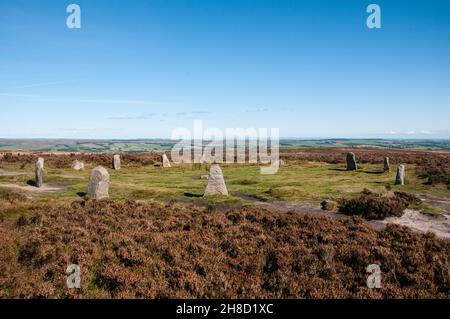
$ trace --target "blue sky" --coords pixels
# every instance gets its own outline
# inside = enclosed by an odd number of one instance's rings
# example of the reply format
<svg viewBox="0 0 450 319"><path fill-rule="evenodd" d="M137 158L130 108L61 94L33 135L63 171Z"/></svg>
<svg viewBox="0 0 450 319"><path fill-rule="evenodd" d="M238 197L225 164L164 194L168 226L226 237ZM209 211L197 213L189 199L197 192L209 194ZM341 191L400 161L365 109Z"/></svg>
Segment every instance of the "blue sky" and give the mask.
<svg viewBox="0 0 450 319"><path fill-rule="evenodd" d="M442 0L417 1L337 0L323 1L277 0L132 0L128 1L112 0L36 0L32 1L0 0L0 138L145 138L168 137L176 127L192 128L194 119L202 119L205 127L279 128L283 137L403 137L450 138L450 1ZM66 7L71 3L79 4L82 11L82 29L75 30L66 28ZM368 29L366 7L371 3L380 4L382 12L382 29Z"/></svg>

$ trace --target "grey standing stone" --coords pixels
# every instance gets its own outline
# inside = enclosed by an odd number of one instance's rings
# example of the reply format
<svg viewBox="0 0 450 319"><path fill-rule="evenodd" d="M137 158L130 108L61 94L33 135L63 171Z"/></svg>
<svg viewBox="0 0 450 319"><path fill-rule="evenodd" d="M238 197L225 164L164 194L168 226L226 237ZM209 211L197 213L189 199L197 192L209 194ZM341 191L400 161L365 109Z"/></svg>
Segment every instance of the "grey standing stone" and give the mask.
<svg viewBox="0 0 450 319"><path fill-rule="evenodd" d="M170 162L166 154L163 154L161 160L162 160L163 168L170 168L171 166Z"/></svg>
<svg viewBox="0 0 450 319"><path fill-rule="evenodd" d="M120 170L121 168L121 160L120 155L117 154L113 156L113 169L116 170Z"/></svg>
<svg viewBox="0 0 450 319"><path fill-rule="evenodd" d="M72 168L77 171L84 170L85 166L83 162L76 160L75 160L72 165Z"/></svg>
<svg viewBox="0 0 450 319"><path fill-rule="evenodd" d="M212 196L213 195L217 195L228 196L228 192L220 166L216 164L215 164L211 166L210 173L208 179L208 183L205 192L204 197Z"/></svg>
<svg viewBox="0 0 450 319"><path fill-rule="evenodd" d="M109 189L110 177L108 172L103 166L98 166L92 170L90 177L87 194L90 198L95 199L102 199L109 198Z"/></svg>
<svg viewBox="0 0 450 319"><path fill-rule="evenodd" d="M44 159L39 157L36 163L35 178L35 184L38 188L42 187L43 183L44 164Z"/></svg>
<svg viewBox="0 0 450 319"><path fill-rule="evenodd" d="M384 162L384 170L385 172L389 172L390 170L390 168L389 157L385 157Z"/></svg>
<svg viewBox="0 0 450 319"><path fill-rule="evenodd" d="M347 170L350 171L357 170L358 166L357 165L355 154L351 152L350 151L347 155L347 160L346 158L347 164Z"/></svg>
<svg viewBox="0 0 450 319"><path fill-rule="evenodd" d="M395 183L397 185L405 185L405 165L401 164L402 165L399 165L397 169L397 173Z"/></svg>

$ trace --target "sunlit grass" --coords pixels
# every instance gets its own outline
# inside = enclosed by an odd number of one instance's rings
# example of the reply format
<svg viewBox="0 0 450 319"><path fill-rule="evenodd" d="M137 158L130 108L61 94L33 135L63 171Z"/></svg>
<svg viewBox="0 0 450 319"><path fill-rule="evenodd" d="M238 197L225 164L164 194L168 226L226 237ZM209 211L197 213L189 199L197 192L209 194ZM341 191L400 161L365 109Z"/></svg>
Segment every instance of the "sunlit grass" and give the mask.
<svg viewBox="0 0 450 319"><path fill-rule="evenodd" d="M365 188L378 192L386 192L388 188L413 193L426 193L437 196L449 197L447 186L429 186L416 176L413 165L407 165L407 185L403 186L394 185L395 171L384 173L380 165L364 164L358 171L348 172L343 165L312 162L295 165L284 165L275 175L261 175L259 165L221 165L230 195L227 199L215 198L203 199L202 195L207 184L207 179L201 179L202 175L207 175L209 166L195 167L191 165L176 165L169 169L152 166L140 167L124 167L120 170L116 171L109 169L111 183L110 188L110 195L111 199L124 200L130 199L141 200L203 202L207 204L226 203L244 203L246 199L251 198L267 201L285 201L301 203L305 202L317 204L325 198L347 196L358 193ZM61 190L53 192L33 193L33 202L60 202L65 203L80 199L86 191L90 172L93 167L88 165L84 171L76 171L72 169L58 169L46 168L44 183L62 186ZM0 182L25 186L34 179L33 165L29 165L23 169L13 164L9 164L5 169L22 173L22 175L0 177Z"/></svg>

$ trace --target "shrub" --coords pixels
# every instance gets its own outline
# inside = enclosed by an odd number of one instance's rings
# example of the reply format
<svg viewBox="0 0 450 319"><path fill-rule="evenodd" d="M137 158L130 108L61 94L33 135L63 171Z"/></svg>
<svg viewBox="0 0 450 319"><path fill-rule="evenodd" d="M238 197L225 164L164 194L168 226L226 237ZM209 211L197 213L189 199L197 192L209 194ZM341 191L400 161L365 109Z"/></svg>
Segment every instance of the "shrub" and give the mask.
<svg viewBox="0 0 450 319"><path fill-rule="evenodd" d="M417 197L415 195L396 191L398 192L394 192L394 195L398 198L404 201L407 206L412 205L417 205L421 203L422 201Z"/></svg>
<svg viewBox="0 0 450 319"><path fill-rule="evenodd" d="M323 210L329 211L333 211L337 209L338 209L338 203L336 201L328 199L327 199L322 202L321 201L321 206Z"/></svg>
<svg viewBox="0 0 450 319"><path fill-rule="evenodd" d="M383 196L365 189L358 197L349 199L342 199L340 202L340 206L339 211L347 215L352 216L356 215L361 216L369 220L382 220L388 217L401 217L405 209L410 205L421 203L420 199L412 195L401 192L395 192L393 196Z"/></svg>

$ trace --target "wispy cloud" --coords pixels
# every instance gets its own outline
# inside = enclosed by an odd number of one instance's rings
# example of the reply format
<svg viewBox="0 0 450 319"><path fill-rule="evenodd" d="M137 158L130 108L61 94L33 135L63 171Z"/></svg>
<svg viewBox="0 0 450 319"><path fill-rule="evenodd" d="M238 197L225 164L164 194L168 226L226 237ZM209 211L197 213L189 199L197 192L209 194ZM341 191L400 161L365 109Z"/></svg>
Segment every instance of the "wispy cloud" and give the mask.
<svg viewBox="0 0 450 319"><path fill-rule="evenodd" d="M250 109L246 110L245 112L251 113L258 112L268 112L269 110L268 108L260 107L262 108Z"/></svg>
<svg viewBox="0 0 450 319"><path fill-rule="evenodd" d="M403 132L391 131L385 132L385 134L390 135L403 135L401 136L408 135L434 135L437 133L430 131L424 130L421 130L417 131L409 131Z"/></svg>
<svg viewBox="0 0 450 319"><path fill-rule="evenodd" d="M207 111L200 110L200 111L181 112L179 112L175 114L177 117L181 117L197 115L202 115L211 114L211 112Z"/></svg>
<svg viewBox="0 0 450 319"><path fill-rule="evenodd" d="M63 81L44 82L38 83L30 84L19 86L8 88L5 90L11 90L24 89L29 88L46 86L57 85L62 84L79 82L81 80L65 80Z"/></svg>
<svg viewBox="0 0 450 319"><path fill-rule="evenodd" d="M153 117L157 115L158 114L153 113L149 113L149 114L134 116L114 116L107 118L110 120L145 120Z"/></svg>
<svg viewBox="0 0 450 319"><path fill-rule="evenodd" d="M4 93L0 93L0 96L8 97L12 97L23 98L32 100L36 101L40 101L66 103L73 103L106 104L149 104L148 102L140 100L117 99L95 98L76 98L66 97L48 96L32 95L24 94Z"/></svg>
<svg viewBox="0 0 450 319"><path fill-rule="evenodd" d="M211 114L211 112L202 110L198 111L193 111L189 113L192 114L198 114L196 115L201 114Z"/></svg>
<svg viewBox="0 0 450 319"><path fill-rule="evenodd" d="M140 115L127 115L111 116L106 119L113 120L143 120L158 116L158 117L165 118L175 117L179 118L192 116L195 115L206 114L210 114L210 112L206 111L194 111L190 112L186 112L168 113L167 112L161 113L152 113Z"/></svg>

